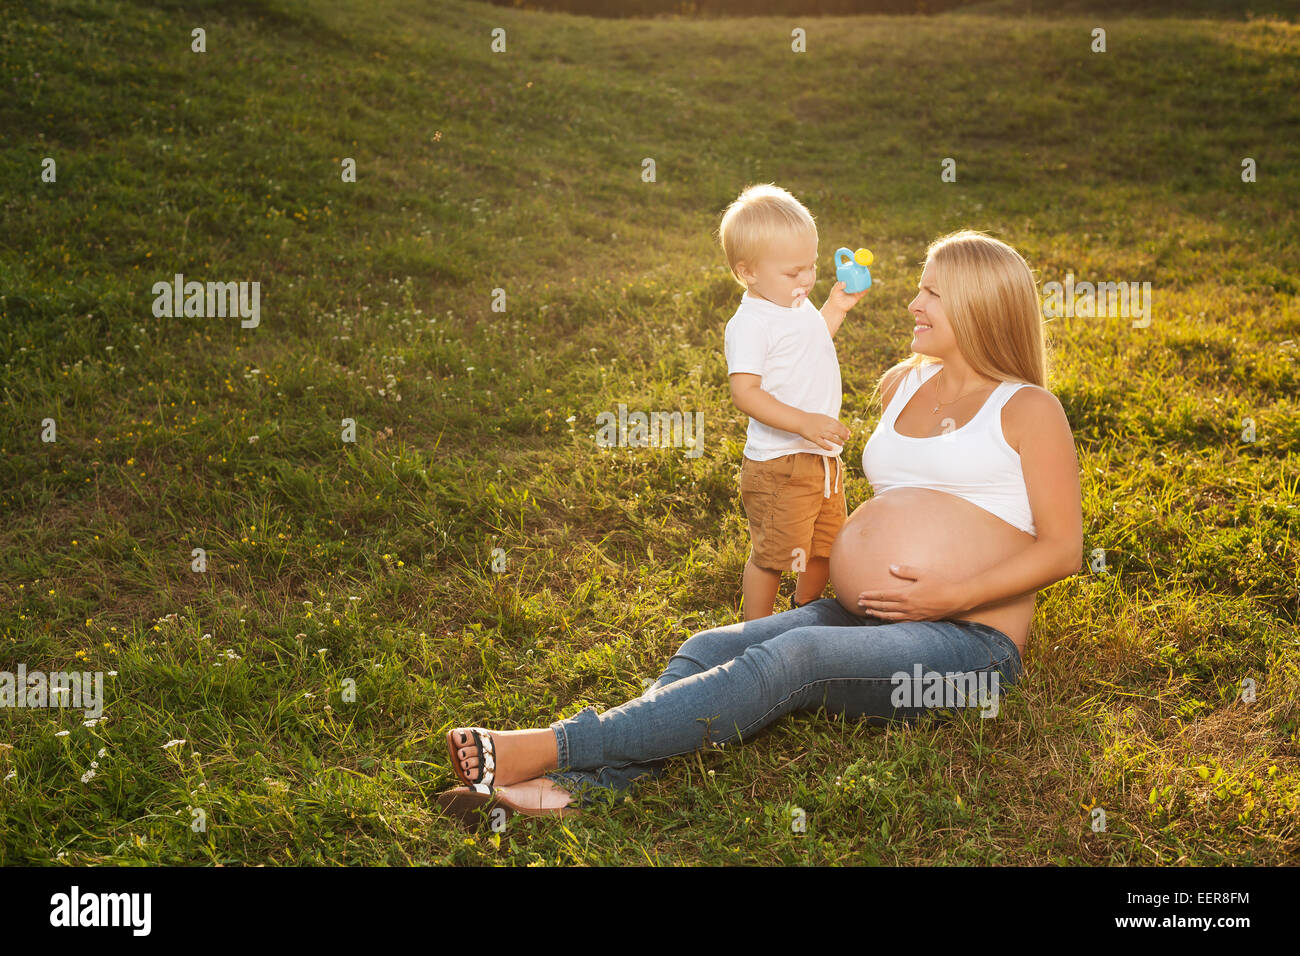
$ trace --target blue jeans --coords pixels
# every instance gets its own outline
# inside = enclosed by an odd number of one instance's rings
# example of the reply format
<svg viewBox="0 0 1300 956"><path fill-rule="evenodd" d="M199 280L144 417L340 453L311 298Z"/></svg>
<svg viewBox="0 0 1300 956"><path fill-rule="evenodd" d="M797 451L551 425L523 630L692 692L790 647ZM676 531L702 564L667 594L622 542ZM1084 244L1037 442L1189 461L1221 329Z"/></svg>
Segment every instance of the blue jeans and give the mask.
<svg viewBox="0 0 1300 956"><path fill-rule="evenodd" d="M850 614L830 597L757 620L705 630L685 640L658 679L640 697L598 715L592 706L550 725L557 739L558 769L545 775L575 796L575 805L596 803L599 790L619 792L631 788L638 777L659 777L667 759L722 743L749 740L762 728L794 710L825 711L868 720L874 724L912 720L928 712L979 705L986 714L996 705L999 687L1015 683L1023 669L1016 645L1000 630L978 622L957 620L896 622Z"/></svg>

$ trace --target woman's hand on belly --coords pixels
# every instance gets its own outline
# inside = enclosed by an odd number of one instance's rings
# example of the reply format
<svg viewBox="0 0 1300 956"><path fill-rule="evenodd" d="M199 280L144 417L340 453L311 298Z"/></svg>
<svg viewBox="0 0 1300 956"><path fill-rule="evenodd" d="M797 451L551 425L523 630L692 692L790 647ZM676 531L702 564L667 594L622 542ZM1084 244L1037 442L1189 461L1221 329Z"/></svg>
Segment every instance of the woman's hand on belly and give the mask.
<svg viewBox="0 0 1300 956"><path fill-rule="evenodd" d="M967 581L1022 549L1032 538L984 510L956 496L928 489L898 488L869 499L856 509L841 529L831 549L829 574L839 603L852 614L874 615L891 620L935 620L965 616L970 609Z"/></svg>
<svg viewBox="0 0 1300 956"><path fill-rule="evenodd" d="M903 621L941 620L968 610L961 579L938 570L907 565L891 565L889 571L898 581L897 587L881 587L860 592L857 603L863 612L888 620Z"/></svg>

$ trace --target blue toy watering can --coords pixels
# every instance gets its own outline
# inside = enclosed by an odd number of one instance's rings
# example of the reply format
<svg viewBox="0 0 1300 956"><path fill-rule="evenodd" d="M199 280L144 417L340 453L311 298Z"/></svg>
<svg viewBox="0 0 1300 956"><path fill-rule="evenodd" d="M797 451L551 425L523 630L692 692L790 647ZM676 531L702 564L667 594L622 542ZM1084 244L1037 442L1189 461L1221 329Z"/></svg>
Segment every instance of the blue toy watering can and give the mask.
<svg viewBox="0 0 1300 956"><path fill-rule="evenodd" d="M872 286L872 278L868 267L873 261L873 254L865 248L860 248L855 252L845 247L841 247L835 252L836 280L845 282L845 292L853 294L864 291Z"/></svg>

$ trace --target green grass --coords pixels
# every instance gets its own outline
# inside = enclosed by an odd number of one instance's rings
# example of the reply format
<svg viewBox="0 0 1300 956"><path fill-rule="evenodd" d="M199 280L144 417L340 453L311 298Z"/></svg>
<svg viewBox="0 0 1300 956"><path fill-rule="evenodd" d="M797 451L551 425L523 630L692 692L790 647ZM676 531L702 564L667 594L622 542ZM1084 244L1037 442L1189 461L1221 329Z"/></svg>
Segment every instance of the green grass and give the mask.
<svg viewBox="0 0 1300 956"><path fill-rule="evenodd" d="M88 729L77 712L20 710L0 714L0 863L899 863L1268 864L1294 860L1300 838L1300 746L1298 240L1300 29L1279 21L1106 20L1110 54L1088 52L1093 18L882 17L811 22L808 55L791 55L785 20L630 22L530 13L463 2L82 3L8 4L0 23L0 358L0 669L109 670L106 721ZM690 632L736 620L748 538L736 485L746 422L728 401L721 335L739 294L710 235L724 206L749 182L773 180L794 191L820 222L823 301L835 246L871 246L877 285L839 332L851 507L871 493L856 462L879 412L867 401L878 374L907 353L909 302L928 240L961 226L985 229L1017 246L1043 279L1151 280L1156 314L1146 330L1119 318L1051 321L1052 387L1076 429L1088 550L1106 548L1109 573L1076 575L1042 592L1023 679L994 721L970 715L890 731L805 713L781 721L751 744L672 760L663 779L579 820L516 822L503 837L469 836L440 816L430 798L453 783L442 740L450 726L527 727L634 697ZM706 453L596 448L596 414L629 408L704 411ZM150 287L173 276L262 283L262 321L153 318ZM188 52L192 27L206 27L208 53ZM507 28L508 54L488 52L494 26ZM1258 160L1259 182L1240 182L1241 157ZM189 571L193 547L209 550L208 572ZM945 156L958 159L958 183L939 182ZM357 158L358 182L341 182L341 158ZM43 157L57 159L57 183L39 181ZM356 419L358 442L340 441L341 419ZM641 182L642 158L656 159L658 182ZM1106 833L1091 832L1090 808L1106 810ZM40 442L44 418L57 420L58 442ZM1236 700L1244 678L1258 685L1253 704ZM808 813L807 833L790 831L794 807Z"/></svg>

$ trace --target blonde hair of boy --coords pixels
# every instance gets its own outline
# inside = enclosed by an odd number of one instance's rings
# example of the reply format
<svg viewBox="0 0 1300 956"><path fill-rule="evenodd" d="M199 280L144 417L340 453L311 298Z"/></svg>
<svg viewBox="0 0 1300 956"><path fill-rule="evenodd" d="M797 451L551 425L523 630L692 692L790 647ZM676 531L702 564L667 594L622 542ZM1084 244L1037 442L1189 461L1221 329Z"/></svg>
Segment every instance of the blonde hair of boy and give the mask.
<svg viewBox="0 0 1300 956"><path fill-rule="evenodd" d="M744 261L752 270L774 240L790 236L817 236L816 222L808 209L786 190L771 183L748 186L724 211L717 234L734 279L747 289L747 285L737 272L737 265Z"/></svg>
<svg viewBox="0 0 1300 956"><path fill-rule="evenodd" d="M936 239L927 249L926 264L933 262L936 285L958 349L973 370L982 375L1004 381L1024 382L1046 388L1049 360L1043 325L1041 300L1033 273L1024 258L1009 245L982 232L966 229ZM886 378L898 369L905 370L937 361L930 357L915 353L885 372L878 381L872 399L877 398Z"/></svg>

